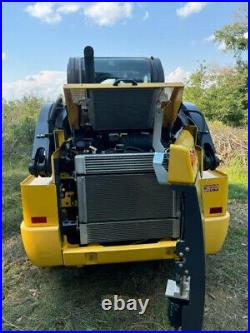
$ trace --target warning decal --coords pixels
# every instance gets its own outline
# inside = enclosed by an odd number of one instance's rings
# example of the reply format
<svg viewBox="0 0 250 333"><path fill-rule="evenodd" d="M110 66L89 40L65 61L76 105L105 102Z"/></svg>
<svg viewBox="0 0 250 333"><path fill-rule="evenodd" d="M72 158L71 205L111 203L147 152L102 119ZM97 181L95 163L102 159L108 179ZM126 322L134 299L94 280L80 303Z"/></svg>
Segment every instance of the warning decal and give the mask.
<svg viewBox="0 0 250 333"><path fill-rule="evenodd" d="M215 192L219 191L219 185L217 184L209 184L211 185L205 185L203 188L205 193L206 192Z"/></svg>

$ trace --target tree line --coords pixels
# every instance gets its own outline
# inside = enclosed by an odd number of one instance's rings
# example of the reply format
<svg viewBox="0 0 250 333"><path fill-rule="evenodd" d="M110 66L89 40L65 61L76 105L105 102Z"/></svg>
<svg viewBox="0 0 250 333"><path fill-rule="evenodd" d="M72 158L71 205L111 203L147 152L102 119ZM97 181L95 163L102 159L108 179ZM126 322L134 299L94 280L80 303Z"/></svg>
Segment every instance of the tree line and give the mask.
<svg viewBox="0 0 250 333"><path fill-rule="evenodd" d="M184 99L198 105L209 120L218 120L230 126L246 126L248 115L248 62L246 54L248 50L248 16L246 6L239 9L234 23L225 26L214 33L214 43L223 43L224 52L232 52L236 63L232 66L222 67L212 67L207 65L206 62L201 63L195 71L191 74L186 83L185 94Z"/></svg>

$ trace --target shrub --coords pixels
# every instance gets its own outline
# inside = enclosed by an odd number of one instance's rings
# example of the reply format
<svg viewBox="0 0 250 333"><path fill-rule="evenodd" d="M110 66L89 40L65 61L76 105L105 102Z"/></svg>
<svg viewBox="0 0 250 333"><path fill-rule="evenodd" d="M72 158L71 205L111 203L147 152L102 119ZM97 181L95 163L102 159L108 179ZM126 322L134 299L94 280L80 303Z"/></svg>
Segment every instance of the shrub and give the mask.
<svg viewBox="0 0 250 333"><path fill-rule="evenodd" d="M23 99L15 101L2 101L2 117L3 131L2 135L3 145L3 154L7 157L18 155L18 156L30 154L34 133L36 123L38 115L40 111L42 100L34 97L24 97Z"/></svg>
<svg viewBox="0 0 250 333"><path fill-rule="evenodd" d="M209 120L218 120L231 126L244 126L247 124L248 104L248 69L246 65L216 69L209 69L202 63L199 68L191 75L187 82L184 95L184 99L197 105L204 113Z"/></svg>

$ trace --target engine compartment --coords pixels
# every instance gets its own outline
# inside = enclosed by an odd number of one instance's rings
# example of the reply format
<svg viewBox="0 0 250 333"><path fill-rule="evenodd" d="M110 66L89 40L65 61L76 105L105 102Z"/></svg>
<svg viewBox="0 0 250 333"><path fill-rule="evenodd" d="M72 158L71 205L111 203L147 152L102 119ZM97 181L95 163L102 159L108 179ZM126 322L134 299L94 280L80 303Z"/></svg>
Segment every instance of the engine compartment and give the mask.
<svg viewBox="0 0 250 333"><path fill-rule="evenodd" d="M183 84L164 84L164 73L160 60L156 58L95 58L92 47L85 47L83 58L70 58L67 71L69 83L64 86L65 104L61 97L55 103L43 107L36 128L32 154L32 161L29 168L31 175L47 177L53 172L58 193L58 206L60 229L63 237L67 237L69 243L85 245L92 243L133 242L145 242L163 239L177 239L180 232L180 223L181 199L170 185L161 186L161 181L165 182L168 165L168 154L170 146L176 139L183 128L190 125L197 129L195 143L204 149L204 167L213 169L218 165L212 140L203 115L200 111L182 103ZM107 84L106 80L114 80Z"/></svg>
<svg viewBox="0 0 250 333"><path fill-rule="evenodd" d="M179 236L180 214L180 203L175 193L169 186L163 187L157 183L152 163L154 152L152 143L153 137L152 132L148 131L132 132L113 132L97 133L88 127L77 131L74 138L67 139L60 149L60 157L57 161L59 172L61 216L62 233L66 235L69 243L85 245L89 243L122 243L155 241L157 239L173 239ZM169 142L165 144L167 149Z"/></svg>

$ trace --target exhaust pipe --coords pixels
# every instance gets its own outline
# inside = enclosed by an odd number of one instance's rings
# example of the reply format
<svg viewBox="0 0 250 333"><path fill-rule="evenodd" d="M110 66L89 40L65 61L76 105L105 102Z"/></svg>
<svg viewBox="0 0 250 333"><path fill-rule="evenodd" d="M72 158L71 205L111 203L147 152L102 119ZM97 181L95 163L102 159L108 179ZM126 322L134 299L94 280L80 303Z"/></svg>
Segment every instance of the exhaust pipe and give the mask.
<svg viewBox="0 0 250 333"><path fill-rule="evenodd" d="M86 46L84 49L84 59L85 69L86 83L95 83L95 75L94 58L94 51L92 47L90 46Z"/></svg>

